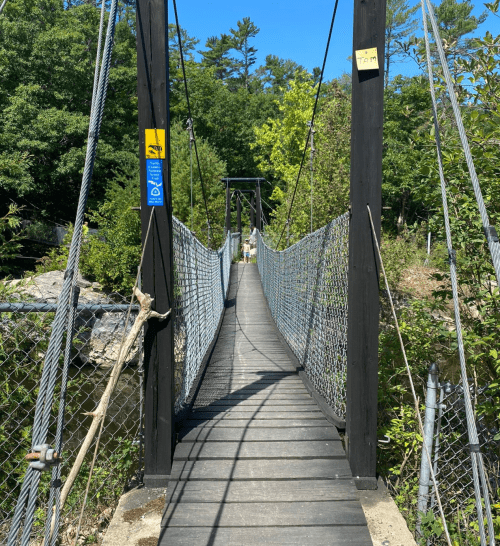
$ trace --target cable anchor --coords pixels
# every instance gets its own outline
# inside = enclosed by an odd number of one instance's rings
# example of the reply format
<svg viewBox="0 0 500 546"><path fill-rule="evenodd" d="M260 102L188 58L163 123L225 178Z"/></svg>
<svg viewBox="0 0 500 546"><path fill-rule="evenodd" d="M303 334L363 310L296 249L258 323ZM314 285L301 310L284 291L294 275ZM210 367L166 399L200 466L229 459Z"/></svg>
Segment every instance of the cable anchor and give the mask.
<svg viewBox="0 0 500 546"><path fill-rule="evenodd" d="M61 460L58 453L48 444L41 444L33 447L33 452L29 453L25 456L25 460L32 461L30 463L30 467L36 470L43 471L50 470L55 465L59 464Z"/></svg>

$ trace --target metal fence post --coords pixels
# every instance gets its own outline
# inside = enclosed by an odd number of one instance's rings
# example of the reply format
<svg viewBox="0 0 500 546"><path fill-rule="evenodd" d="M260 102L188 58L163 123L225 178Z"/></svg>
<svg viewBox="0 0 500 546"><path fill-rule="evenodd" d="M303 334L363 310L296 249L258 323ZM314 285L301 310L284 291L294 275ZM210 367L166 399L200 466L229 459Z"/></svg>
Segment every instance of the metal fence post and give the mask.
<svg viewBox="0 0 500 546"><path fill-rule="evenodd" d="M429 496L430 462L432 459L432 450L434 435L434 428L435 420L439 370L436 363L432 363L429 369L426 398L426 406L424 422L424 433L421 462L417 511L418 511L417 531L420 535L420 526L422 514L427 513L428 500ZM427 446L429 457L427 455L424 445Z"/></svg>

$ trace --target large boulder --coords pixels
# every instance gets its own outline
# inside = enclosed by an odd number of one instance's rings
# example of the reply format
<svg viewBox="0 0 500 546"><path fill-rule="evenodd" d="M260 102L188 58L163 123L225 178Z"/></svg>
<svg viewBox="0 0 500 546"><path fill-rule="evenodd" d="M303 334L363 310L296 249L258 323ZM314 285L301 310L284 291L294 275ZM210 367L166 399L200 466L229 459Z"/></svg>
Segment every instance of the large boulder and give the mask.
<svg viewBox="0 0 500 546"><path fill-rule="evenodd" d="M75 326L76 335L73 344L73 358L78 365L92 365L106 368L112 366L116 361L124 333L126 315L127 311L111 312L80 310L77 315ZM46 273L21 280L10 281L9 286L17 291L15 295L18 301L34 301L40 303L57 303L64 281L64 271L52 271ZM98 283L93 283L85 279L79 274L77 284L80 288L79 304L128 304L126 297L120 297L116 294L111 295L104 293ZM137 342L131 350L126 360L131 364L137 363L139 359L139 350ZM126 334L130 331L137 313L131 313L126 330Z"/></svg>

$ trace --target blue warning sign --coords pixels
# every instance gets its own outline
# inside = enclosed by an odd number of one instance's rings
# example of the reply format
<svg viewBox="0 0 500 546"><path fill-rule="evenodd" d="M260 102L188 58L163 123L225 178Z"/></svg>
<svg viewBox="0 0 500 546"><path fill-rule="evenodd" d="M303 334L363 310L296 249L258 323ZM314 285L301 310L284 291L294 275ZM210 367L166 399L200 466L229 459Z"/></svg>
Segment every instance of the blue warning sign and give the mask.
<svg viewBox="0 0 500 546"><path fill-rule="evenodd" d="M160 159L146 159L147 173L147 202L148 206L164 206L163 180L162 175L162 165L163 161Z"/></svg>

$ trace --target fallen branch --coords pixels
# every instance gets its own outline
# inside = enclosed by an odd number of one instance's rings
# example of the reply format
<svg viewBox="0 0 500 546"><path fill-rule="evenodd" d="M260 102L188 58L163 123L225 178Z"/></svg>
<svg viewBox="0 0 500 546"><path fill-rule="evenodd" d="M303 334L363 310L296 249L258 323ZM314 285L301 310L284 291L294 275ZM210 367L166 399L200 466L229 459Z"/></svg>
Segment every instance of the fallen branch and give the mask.
<svg viewBox="0 0 500 546"><path fill-rule="evenodd" d="M151 310L151 304L153 300L149 294L144 294L136 287L134 287L134 293L141 307L140 311L129 333L120 348L117 360L112 370L105 390L96 409L92 412L85 414L94 417L73 465L61 491L60 502L61 512L80 470L86 455L93 441L100 424L105 418L110 399L115 389L130 350L134 344L144 324L151 318L157 318L160 320L167 318L171 311L161 314L155 311ZM55 509L52 516L50 536L52 536L55 524Z"/></svg>

